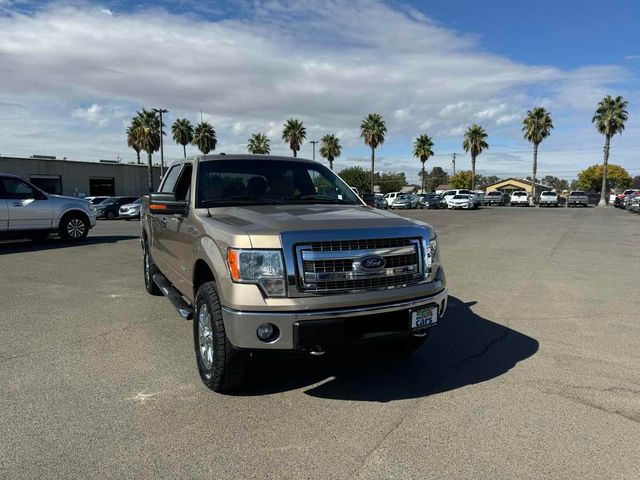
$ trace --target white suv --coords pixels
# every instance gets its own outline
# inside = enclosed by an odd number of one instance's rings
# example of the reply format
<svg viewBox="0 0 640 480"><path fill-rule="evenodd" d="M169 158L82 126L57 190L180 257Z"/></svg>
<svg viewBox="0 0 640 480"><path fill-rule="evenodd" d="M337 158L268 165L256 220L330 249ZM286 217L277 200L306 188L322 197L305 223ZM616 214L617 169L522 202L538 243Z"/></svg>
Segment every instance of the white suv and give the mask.
<svg viewBox="0 0 640 480"><path fill-rule="evenodd" d="M396 200L397 196L401 194L401 192L392 192L385 194L384 197L383 197L389 207L391 207L395 200Z"/></svg>
<svg viewBox="0 0 640 480"><path fill-rule="evenodd" d="M524 191L516 191L511 194L510 205L512 206L516 206L520 205L529 206L529 196L528 192Z"/></svg>

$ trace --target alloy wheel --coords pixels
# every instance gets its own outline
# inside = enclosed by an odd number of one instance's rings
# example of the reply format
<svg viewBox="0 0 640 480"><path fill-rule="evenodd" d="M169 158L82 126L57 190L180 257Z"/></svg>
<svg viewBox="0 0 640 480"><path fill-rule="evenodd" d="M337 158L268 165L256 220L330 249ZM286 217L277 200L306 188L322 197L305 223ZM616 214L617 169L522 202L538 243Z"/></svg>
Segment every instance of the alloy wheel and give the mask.
<svg viewBox="0 0 640 480"><path fill-rule="evenodd" d="M207 305L203 304L199 310L198 319L199 345L199 351L200 359L205 370L210 371L213 365L214 349L214 341L211 320L211 316Z"/></svg>
<svg viewBox="0 0 640 480"><path fill-rule="evenodd" d="M68 235L72 238L78 239L82 237L85 231L85 225L83 221L77 218L74 218L69 221L66 228Z"/></svg>

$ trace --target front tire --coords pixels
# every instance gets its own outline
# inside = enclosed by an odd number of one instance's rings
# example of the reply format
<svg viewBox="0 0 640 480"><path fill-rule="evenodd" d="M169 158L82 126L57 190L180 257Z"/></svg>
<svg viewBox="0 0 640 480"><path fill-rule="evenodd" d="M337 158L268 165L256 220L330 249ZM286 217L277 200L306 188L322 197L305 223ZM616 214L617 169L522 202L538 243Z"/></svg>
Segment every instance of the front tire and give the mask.
<svg viewBox="0 0 640 480"><path fill-rule="evenodd" d="M204 384L213 391L220 392L229 390L240 385L246 377L248 362L248 354L232 346L226 335L219 301L214 282L207 282L200 286L196 296L193 326L194 348L200 377Z"/></svg>
<svg viewBox="0 0 640 480"><path fill-rule="evenodd" d="M112 212L108 211L107 213L106 211L105 218L108 220L113 220L115 218L115 214Z"/></svg>
<svg viewBox="0 0 640 480"><path fill-rule="evenodd" d="M77 214L69 214L63 217L59 225L59 229L58 231L61 238L66 241L79 241L83 240L87 237L89 229L89 223L87 219L81 215Z"/></svg>

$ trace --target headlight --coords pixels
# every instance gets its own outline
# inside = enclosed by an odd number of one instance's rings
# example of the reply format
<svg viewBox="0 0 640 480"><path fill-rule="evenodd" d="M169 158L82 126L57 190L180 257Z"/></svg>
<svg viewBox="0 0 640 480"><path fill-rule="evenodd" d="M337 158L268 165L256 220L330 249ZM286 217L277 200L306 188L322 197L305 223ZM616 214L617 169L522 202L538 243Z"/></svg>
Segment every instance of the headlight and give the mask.
<svg viewBox="0 0 640 480"><path fill-rule="evenodd" d="M424 243L425 253L424 259L425 275L432 282L440 265L439 253L436 236L432 237L427 244L426 240Z"/></svg>
<svg viewBox="0 0 640 480"><path fill-rule="evenodd" d="M228 251L227 260L232 280L237 283L247 283L259 285L267 296L286 296L285 278L283 264L282 252L278 250L243 250L230 248Z"/></svg>

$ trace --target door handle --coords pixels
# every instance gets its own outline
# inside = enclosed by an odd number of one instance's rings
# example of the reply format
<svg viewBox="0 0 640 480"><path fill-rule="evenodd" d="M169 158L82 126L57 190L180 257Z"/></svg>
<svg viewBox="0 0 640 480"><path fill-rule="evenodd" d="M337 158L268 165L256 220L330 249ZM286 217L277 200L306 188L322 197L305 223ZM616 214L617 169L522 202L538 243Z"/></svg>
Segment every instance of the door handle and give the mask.
<svg viewBox="0 0 640 480"><path fill-rule="evenodd" d="M22 202L15 202L14 201L13 206L23 206Z"/></svg>

